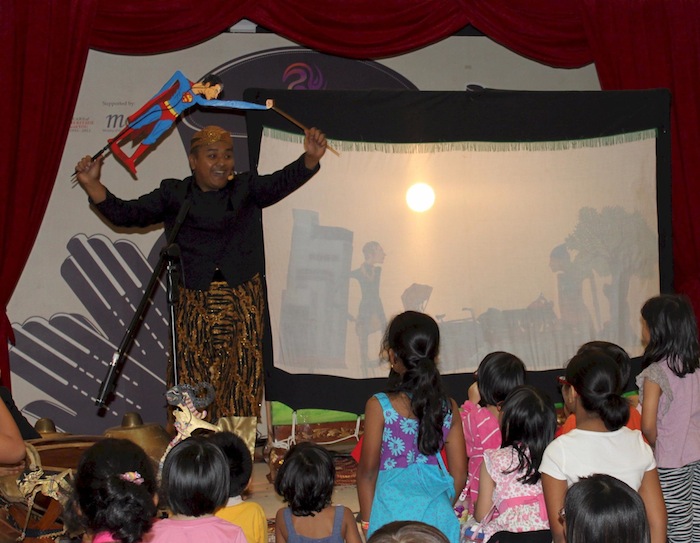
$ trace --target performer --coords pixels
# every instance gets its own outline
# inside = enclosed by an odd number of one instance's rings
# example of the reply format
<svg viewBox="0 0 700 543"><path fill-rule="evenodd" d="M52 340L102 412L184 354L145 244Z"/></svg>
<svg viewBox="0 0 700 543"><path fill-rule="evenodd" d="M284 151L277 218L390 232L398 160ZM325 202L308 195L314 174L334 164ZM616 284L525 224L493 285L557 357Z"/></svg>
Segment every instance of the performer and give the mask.
<svg viewBox="0 0 700 543"><path fill-rule="evenodd" d="M166 130L170 129L179 115L195 105L210 107L237 109L270 109L269 105L261 105L248 102L216 100L223 90L224 86L222 80L217 76L210 74L197 83L190 82L179 70L170 79L151 100L128 118L128 126L114 138L109 140L109 147L113 154L136 176L135 161L155 143L156 143ZM120 146L127 141L136 141L141 139L138 146L131 156L127 156Z"/></svg>
<svg viewBox="0 0 700 543"><path fill-rule="evenodd" d="M181 291L176 313L177 347L179 358L179 383L194 385L202 381L210 381L216 389L216 399L209 409L209 417L224 428L242 436L253 451L262 398L263 362L262 344L266 318L266 298L262 220L262 208L274 204L304 184L318 171L327 146L324 134L314 127L305 131L304 155L274 174L261 176L254 172L234 175L233 141L229 133L220 127L209 126L192 136L189 158L192 175L183 180L165 179L156 190L135 200L125 201L113 196L101 182L102 157L94 159L87 155L76 164L76 177L99 212L116 226L145 226L163 222L168 235L184 202L188 198L191 205L176 240L182 255L184 287ZM168 387L173 386L173 374L169 369Z"/></svg>

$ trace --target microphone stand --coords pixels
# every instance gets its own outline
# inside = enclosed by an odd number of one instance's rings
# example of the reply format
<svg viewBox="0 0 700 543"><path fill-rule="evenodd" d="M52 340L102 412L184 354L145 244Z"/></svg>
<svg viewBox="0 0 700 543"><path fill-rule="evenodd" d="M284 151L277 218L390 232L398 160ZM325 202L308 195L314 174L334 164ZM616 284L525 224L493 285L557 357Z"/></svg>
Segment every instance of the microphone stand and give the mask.
<svg viewBox="0 0 700 543"><path fill-rule="evenodd" d="M166 246L161 253L167 257L166 276L166 285L167 301L169 310L170 324L171 353L173 372L174 386L179 385L178 370L177 336L175 308L179 299L179 288L180 270L178 265L181 255L179 246L175 243Z"/></svg>
<svg viewBox="0 0 700 543"><path fill-rule="evenodd" d="M98 407L105 408L107 403L107 397L113 393L117 379L119 375L128 351L135 337L138 327L143 319L152 294L162 272L166 259L169 261L167 286L168 294L168 303L170 307L170 324L172 339L172 351L173 361L176 369L176 354L175 317L174 308L178 296L176 285L179 274L176 270L177 264L173 263L173 259L179 259L180 251L178 246L174 242L190 207L191 203L189 199L185 199L181 206L173 228L167 240L166 245L161 251L159 260L155 267L148 284L132 319L122 339L117 351L113 356L95 402ZM177 379L177 372L174 377Z"/></svg>

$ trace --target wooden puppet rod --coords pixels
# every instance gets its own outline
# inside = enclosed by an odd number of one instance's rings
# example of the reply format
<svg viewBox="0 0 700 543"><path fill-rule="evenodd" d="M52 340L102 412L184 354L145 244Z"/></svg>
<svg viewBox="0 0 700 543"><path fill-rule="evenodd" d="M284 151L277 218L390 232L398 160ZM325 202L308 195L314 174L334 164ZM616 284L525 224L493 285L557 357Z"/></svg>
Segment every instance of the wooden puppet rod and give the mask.
<svg viewBox="0 0 700 543"><path fill-rule="evenodd" d="M288 114L281 110L273 104L270 108L291 122L304 131L308 130L308 128L297 120ZM326 146L329 151L333 152L336 156L340 156L338 151L331 146L328 142ZM270 100L268 103L272 101Z"/></svg>

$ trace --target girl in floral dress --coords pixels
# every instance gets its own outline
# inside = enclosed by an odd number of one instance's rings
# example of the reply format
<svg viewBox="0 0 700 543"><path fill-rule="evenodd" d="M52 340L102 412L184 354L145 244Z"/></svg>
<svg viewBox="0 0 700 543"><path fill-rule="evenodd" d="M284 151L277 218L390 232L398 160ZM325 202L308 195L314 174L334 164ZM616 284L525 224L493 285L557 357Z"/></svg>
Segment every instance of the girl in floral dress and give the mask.
<svg viewBox="0 0 700 543"><path fill-rule="evenodd" d="M414 520L424 522L441 530L452 543L459 542L459 523L453 511L454 496L464 487L466 479L466 459L465 446L457 404L444 392L436 365L439 347L439 330L436 322L427 315L409 310L394 318L388 328L383 341L383 351L390 362L389 391L372 396L366 405L364 439L357 477L357 484L362 526L369 536L382 526L396 520ZM439 452L445 448L449 472Z"/></svg>
<svg viewBox="0 0 700 543"><path fill-rule="evenodd" d="M477 520L481 521L485 542L498 531L517 532L531 532L545 530L547 541L551 540L548 517L540 479L539 468L544 450L553 438L556 427L556 417L554 406L546 395L533 387L524 385L513 390L502 403L500 426L502 437L501 449L486 450L481 470L480 487L474 513Z"/></svg>

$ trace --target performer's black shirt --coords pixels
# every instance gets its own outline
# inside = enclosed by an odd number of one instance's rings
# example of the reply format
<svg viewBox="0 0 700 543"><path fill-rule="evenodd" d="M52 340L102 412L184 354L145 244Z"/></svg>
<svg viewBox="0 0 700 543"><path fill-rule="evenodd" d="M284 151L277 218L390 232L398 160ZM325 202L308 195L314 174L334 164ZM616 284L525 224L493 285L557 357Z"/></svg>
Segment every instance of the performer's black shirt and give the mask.
<svg viewBox="0 0 700 543"><path fill-rule="evenodd" d="M264 261L262 209L277 202L304 184L320 169L319 165L313 170L306 169L303 156L279 171L269 175L250 173L239 174L224 188L218 191L202 192L191 175L183 180L163 179L159 188L134 200L121 200L108 191L106 200L95 206L102 215L117 226L142 227L163 222L168 239L183 202L189 197L191 205L175 241L180 248L183 266L183 282L186 289L207 290L218 268L231 287L249 280L259 272L264 277Z"/></svg>

